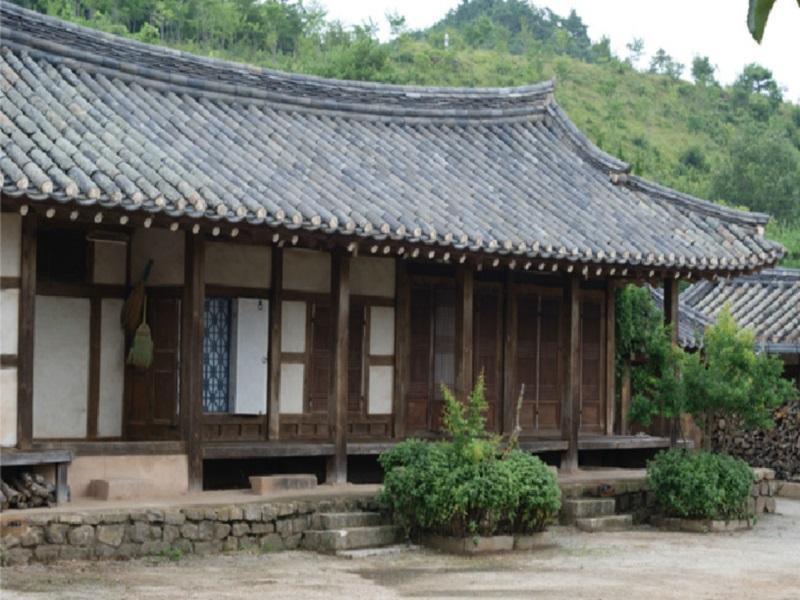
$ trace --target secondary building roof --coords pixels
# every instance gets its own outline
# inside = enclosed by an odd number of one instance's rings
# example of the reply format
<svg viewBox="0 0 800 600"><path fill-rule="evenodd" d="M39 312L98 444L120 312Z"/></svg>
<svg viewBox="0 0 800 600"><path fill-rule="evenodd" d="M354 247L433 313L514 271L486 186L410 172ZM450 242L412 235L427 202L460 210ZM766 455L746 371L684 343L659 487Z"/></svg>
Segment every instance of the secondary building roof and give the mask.
<svg viewBox="0 0 800 600"><path fill-rule="evenodd" d="M629 165L600 151L580 133L554 102L552 82L517 88L471 89L415 87L332 80L277 72L190 55L113 36L47 17L2 2L2 57L0 63L3 195L195 218L248 223L450 247L457 250L597 265L619 265L699 275L748 271L774 264L784 250L762 236L768 216L735 210L700 200L629 175Z"/></svg>
<svg viewBox="0 0 800 600"><path fill-rule="evenodd" d="M678 342L680 346L688 350L696 350L702 347L702 342L705 329L708 325L712 324L713 320L701 312L687 305L681 296L679 300L678 333ZM659 288L650 287L651 296L659 308L663 310L663 290Z"/></svg>
<svg viewBox="0 0 800 600"><path fill-rule="evenodd" d="M699 313L708 319L714 319L724 306L728 306L736 322L742 327L751 328L755 333L758 344L773 353L800 353L800 269L775 268L763 271L758 274L743 276L729 280L705 281L694 284L681 294L679 306L682 313L685 309Z"/></svg>

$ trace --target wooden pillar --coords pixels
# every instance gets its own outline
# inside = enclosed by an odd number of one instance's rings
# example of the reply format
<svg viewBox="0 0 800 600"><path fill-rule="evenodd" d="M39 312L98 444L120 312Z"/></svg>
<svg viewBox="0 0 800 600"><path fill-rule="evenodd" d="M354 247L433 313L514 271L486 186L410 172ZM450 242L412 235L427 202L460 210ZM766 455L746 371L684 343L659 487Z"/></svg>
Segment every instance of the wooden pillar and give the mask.
<svg viewBox="0 0 800 600"><path fill-rule="evenodd" d="M520 390L514 388L516 377L517 333L517 299L513 272L508 270L503 290L504 306L504 319L503 378L503 391L502 430L504 434L509 435L513 432L517 398Z"/></svg>
<svg viewBox="0 0 800 600"><path fill-rule="evenodd" d="M197 235L186 234L184 276L181 316L182 325L181 346L181 423L188 454L188 475L190 492L202 490L203 480L202 435L202 388L204 308L205 298L205 247L203 238Z"/></svg>
<svg viewBox="0 0 800 600"><path fill-rule="evenodd" d="M88 400L87 409L87 438L94 439L98 437L98 424L100 392L101 346L101 324L102 299L98 296L93 296L90 300L90 344Z"/></svg>
<svg viewBox="0 0 800 600"><path fill-rule="evenodd" d="M620 399L620 435L629 435L630 431L629 426L628 415L631 404L631 367L627 358L623 363L621 376Z"/></svg>
<svg viewBox="0 0 800 600"><path fill-rule="evenodd" d="M578 467L578 438L580 418L579 388L580 360L580 278L576 275L571 275L566 282L564 300L564 368L564 380L561 417L562 439L568 441L568 448L562 458L561 467L564 471L576 471Z"/></svg>
<svg viewBox="0 0 800 600"><path fill-rule="evenodd" d="M329 483L347 483L347 410L348 388L349 318L350 274L350 257L345 253L337 250L332 256L331 283L332 329L333 333L330 392L328 406L329 423L332 427L335 450L334 456L328 462L327 479Z"/></svg>
<svg viewBox="0 0 800 600"><path fill-rule="evenodd" d="M268 396L267 402L268 406L268 440L278 440L280 436L280 410L279 395L280 387L282 328L283 264L283 249L274 245L271 250L271 289L270 314Z"/></svg>
<svg viewBox="0 0 800 600"><path fill-rule="evenodd" d="M679 290L678 281L673 278L664 279L663 286L663 297L664 319L665 325L671 326L670 337L673 346L677 346L679 342ZM665 418L661 420L662 424L662 435L669 435L672 447L677 442L679 423L679 417L675 416L669 421Z"/></svg>
<svg viewBox="0 0 800 600"><path fill-rule="evenodd" d="M606 435L613 435L616 403L616 373L615 369L616 347L616 333L615 329L616 315L616 283L609 279L606 290L606 342L605 357L606 365L605 381L606 419Z"/></svg>
<svg viewBox="0 0 800 600"><path fill-rule="evenodd" d="M663 302L664 312L664 323L672 326L671 336L671 340L674 345L678 345L679 299L679 288L677 280L671 278L664 280L663 286L664 304Z"/></svg>
<svg viewBox="0 0 800 600"><path fill-rule="evenodd" d="M406 261L398 258L395 263L396 274L395 307L395 360L394 383L393 411L394 421L394 437L401 440L405 435L406 409L406 397L408 382L408 369L410 334L410 289Z"/></svg>
<svg viewBox="0 0 800 600"><path fill-rule="evenodd" d="M456 390L457 396L461 401L465 401L473 386L473 355L474 341L473 337L474 323L474 272L465 265L459 265L457 272L457 290L458 294L456 308L456 348L457 354L456 377Z"/></svg>
<svg viewBox="0 0 800 600"><path fill-rule="evenodd" d="M37 227L36 216L30 212L22 218L19 311L18 338L18 395L17 444L19 448L26 449L31 448L33 436L33 381L35 305L37 276L36 270L37 256Z"/></svg>

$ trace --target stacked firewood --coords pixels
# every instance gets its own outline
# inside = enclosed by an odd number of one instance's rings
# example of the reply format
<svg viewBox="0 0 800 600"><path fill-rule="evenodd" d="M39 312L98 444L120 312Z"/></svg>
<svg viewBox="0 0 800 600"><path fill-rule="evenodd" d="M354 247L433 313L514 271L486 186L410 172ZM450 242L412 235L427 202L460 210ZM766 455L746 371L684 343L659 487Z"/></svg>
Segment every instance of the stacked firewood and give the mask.
<svg viewBox="0 0 800 600"><path fill-rule="evenodd" d="M25 472L7 480L0 480L0 507L4 510L11 508L30 508L42 506L54 506L56 502L55 486L47 481L40 475Z"/></svg>
<svg viewBox="0 0 800 600"><path fill-rule="evenodd" d="M800 480L800 401L794 401L778 408L773 415L775 426L771 429L755 429L747 432L733 419L718 419L712 435L712 440L714 449L743 459L753 467L765 467L775 470L777 478L788 480Z"/></svg>

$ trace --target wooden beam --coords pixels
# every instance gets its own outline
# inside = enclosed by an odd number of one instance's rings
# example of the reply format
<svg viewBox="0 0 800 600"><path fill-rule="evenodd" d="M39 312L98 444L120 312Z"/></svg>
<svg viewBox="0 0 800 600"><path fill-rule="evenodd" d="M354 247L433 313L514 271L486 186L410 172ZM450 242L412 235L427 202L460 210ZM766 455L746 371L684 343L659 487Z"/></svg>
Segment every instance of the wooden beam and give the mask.
<svg viewBox="0 0 800 600"><path fill-rule="evenodd" d="M564 344L564 385L562 403L562 439L569 441L569 446L562 458L561 469L567 472L578 470L578 436L580 420L580 409L579 394L580 382L579 377L580 369L580 278L576 275L572 275L566 279L564 302L564 329L565 333Z"/></svg>
<svg viewBox="0 0 800 600"><path fill-rule="evenodd" d="M190 492L202 490L203 482L202 431L202 381L203 355L202 351L203 339L205 291L205 245L201 236L187 234L185 248L184 282L181 319L182 323L181 350L181 423L184 439L187 445L189 485Z"/></svg>
<svg viewBox="0 0 800 600"><path fill-rule="evenodd" d="M504 304L504 334L503 363L503 387L502 430L504 434L510 435L513 429L517 398L519 390L514 389L516 378L517 334L517 298L513 272L507 271L503 292Z"/></svg>
<svg viewBox="0 0 800 600"><path fill-rule="evenodd" d="M464 265L459 265L456 276L457 284L456 321L456 350L457 354L456 375L456 394L461 401L465 401L473 385L473 355L474 341L473 337L474 323L474 273L470 266Z"/></svg>
<svg viewBox="0 0 800 600"><path fill-rule="evenodd" d="M271 250L271 288L270 311L269 365L268 388L268 440L278 440L280 436L280 407L279 402L281 359L282 310L283 294L283 249L274 245Z"/></svg>
<svg viewBox="0 0 800 600"><path fill-rule="evenodd" d="M37 257L37 223L35 215L29 214L22 218L20 279L18 341L18 349L17 444L20 449L27 449L31 447L33 436L33 380L35 304L37 277L36 271Z"/></svg>
<svg viewBox="0 0 800 600"><path fill-rule="evenodd" d="M406 397L408 382L408 373L410 322L410 289L406 261L398 258L395 262L396 273L395 308L395 358L393 410L394 420L394 438L401 438L405 437L406 405Z"/></svg>
<svg viewBox="0 0 800 600"><path fill-rule="evenodd" d="M92 439L98 437L98 422L100 395L101 344L101 299L93 296L90 300L90 348L88 382L87 427L87 438Z"/></svg>
<svg viewBox="0 0 800 600"><path fill-rule="evenodd" d="M349 336L350 257L345 252L337 251L332 254L331 285L332 346L331 375L328 408L329 423L332 427L335 455L328 461L327 482L342 484L347 482L347 423Z"/></svg>
<svg viewBox="0 0 800 600"><path fill-rule="evenodd" d="M615 423L616 391L616 365L615 361L616 355L616 283L609 279L606 290L606 318L605 379L606 425L606 435L613 435Z"/></svg>

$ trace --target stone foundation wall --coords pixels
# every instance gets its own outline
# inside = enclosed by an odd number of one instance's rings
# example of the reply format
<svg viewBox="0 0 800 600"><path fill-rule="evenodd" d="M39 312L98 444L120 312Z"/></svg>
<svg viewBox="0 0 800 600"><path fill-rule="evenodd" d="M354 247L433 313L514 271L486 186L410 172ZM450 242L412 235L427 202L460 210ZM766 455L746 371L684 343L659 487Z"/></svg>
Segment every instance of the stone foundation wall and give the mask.
<svg viewBox="0 0 800 600"><path fill-rule="evenodd" d="M0 534L0 562L8 565L59 560L124 559L145 556L162 556L216 553L248 549L275 551L298 548L305 531L311 529L314 513L378 510L374 496L353 496L345 498L263 502L229 505L175 507L171 508L144 508L135 511L45 512L31 515L6 513L2 517L2 530Z"/></svg>
<svg viewBox="0 0 800 600"><path fill-rule="evenodd" d="M775 478L775 470L764 468L753 468L754 476L754 481L751 491L751 495L748 499L748 507L750 514L757 516L764 513L775 513L776 509L776 502L775 498L778 494L778 487L779 483Z"/></svg>

